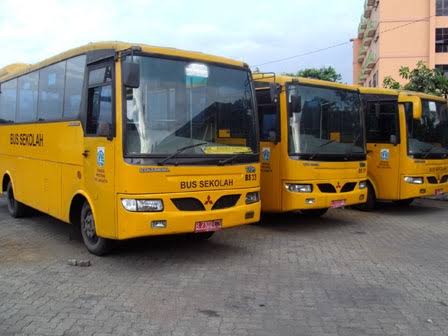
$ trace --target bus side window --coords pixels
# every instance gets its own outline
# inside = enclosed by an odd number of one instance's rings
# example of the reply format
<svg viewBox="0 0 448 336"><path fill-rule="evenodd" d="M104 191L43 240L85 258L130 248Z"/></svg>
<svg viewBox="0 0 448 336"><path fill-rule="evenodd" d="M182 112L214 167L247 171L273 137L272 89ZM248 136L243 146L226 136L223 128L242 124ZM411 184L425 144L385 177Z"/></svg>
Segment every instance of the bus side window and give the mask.
<svg viewBox="0 0 448 336"><path fill-rule="evenodd" d="M260 140L265 141L274 142L279 141L280 136L279 127L279 113L277 103L271 102L270 91L266 90L257 90L256 94L257 96L258 109L260 125Z"/></svg>
<svg viewBox="0 0 448 336"><path fill-rule="evenodd" d="M391 143L391 138L399 139L398 124L398 111L396 102L372 102L367 105L366 125L367 127L367 142L372 143Z"/></svg>
<svg viewBox="0 0 448 336"><path fill-rule="evenodd" d="M89 135L104 136L108 137L112 135L113 127L112 123L113 121L112 98L112 85L105 85L103 86L89 88L88 95L88 104L87 119L86 130Z"/></svg>

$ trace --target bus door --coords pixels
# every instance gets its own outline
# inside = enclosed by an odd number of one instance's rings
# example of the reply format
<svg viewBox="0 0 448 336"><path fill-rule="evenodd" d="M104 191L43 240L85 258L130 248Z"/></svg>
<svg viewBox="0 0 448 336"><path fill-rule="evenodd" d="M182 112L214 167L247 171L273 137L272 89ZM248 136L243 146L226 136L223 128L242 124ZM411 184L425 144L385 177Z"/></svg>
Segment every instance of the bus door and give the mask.
<svg viewBox="0 0 448 336"><path fill-rule="evenodd" d="M261 184L261 195L263 211L271 211L281 209L281 197L280 162L281 156L280 147L280 109L278 97L273 99L270 88L263 88L256 91L257 98L258 112L260 124L260 140Z"/></svg>
<svg viewBox="0 0 448 336"><path fill-rule="evenodd" d="M88 66L86 111L84 120L85 126L84 146L82 155L84 156L84 176L85 188L92 201L91 206L94 212L97 235L113 238L116 234L115 217L114 169L115 118L114 81L114 63L112 59L108 61L104 61Z"/></svg>
<svg viewBox="0 0 448 336"><path fill-rule="evenodd" d="M399 182L400 152L401 145L407 141L404 139L400 139L399 120L399 113L397 100L392 97L385 100L372 99L366 101L366 127L368 167L369 175L375 185L378 199L396 199L398 196L400 183Z"/></svg>

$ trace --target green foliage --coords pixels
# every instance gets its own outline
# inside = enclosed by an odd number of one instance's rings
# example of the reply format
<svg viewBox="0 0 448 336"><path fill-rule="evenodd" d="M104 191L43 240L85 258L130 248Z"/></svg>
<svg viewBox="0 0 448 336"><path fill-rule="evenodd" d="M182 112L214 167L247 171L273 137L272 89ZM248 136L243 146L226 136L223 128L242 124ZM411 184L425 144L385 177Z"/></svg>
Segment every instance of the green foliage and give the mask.
<svg viewBox="0 0 448 336"><path fill-rule="evenodd" d="M421 61L419 61L416 68L412 70L406 66L402 66L399 71L400 77L408 82L404 85L402 85L391 77L389 76L384 78L383 86L386 88L407 90L421 92L441 96L448 96L448 80L443 73L436 69L430 69Z"/></svg>
<svg viewBox="0 0 448 336"><path fill-rule="evenodd" d="M395 80L390 76L388 76L384 78L383 85L386 88L398 90L402 88L401 87L400 83Z"/></svg>
<svg viewBox="0 0 448 336"><path fill-rule="evenodd" d="M301 70L296 73L284 73L284 75L296 77L303 77L316 79L330 81L335 82L339 82L343 79L342 78L341 74L337 73L335 69L331 66L327 67L323 67L319 69L315 68L309 68Z"/></svg>

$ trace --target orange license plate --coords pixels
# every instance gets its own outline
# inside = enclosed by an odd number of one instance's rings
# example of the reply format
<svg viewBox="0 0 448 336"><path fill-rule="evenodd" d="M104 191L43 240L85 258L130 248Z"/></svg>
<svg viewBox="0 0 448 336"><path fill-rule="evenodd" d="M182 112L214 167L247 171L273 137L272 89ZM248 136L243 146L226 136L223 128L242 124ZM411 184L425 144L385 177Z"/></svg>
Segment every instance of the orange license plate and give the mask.
<svg viewBox="0 0 448 336"><path fill-rule="evenodd" d="M218 220L200 221L195 223L195 231L196 233L207 232L212 232L220 230L222 227L222 219L216 219Z"/></svg>
<svg viewBox="0 0 448 336"><path fill-rule="evenodd" d="M333 200L335 201L331 201L331 208L340 208L345 206L346 205L346 201L344 200Z"/></svg>

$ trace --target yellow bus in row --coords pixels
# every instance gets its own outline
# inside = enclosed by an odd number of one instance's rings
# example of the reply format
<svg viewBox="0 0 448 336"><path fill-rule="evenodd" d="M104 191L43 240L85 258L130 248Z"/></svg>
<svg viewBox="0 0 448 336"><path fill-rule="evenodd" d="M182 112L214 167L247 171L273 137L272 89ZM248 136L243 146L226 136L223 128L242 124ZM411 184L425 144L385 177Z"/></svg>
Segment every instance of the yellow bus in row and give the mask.
<svg viewBox="0 0 448 336"><path fill-rule="evenodd" d="M118 42L101 42L74 49L34 65L16 64L0 69L0 172L10 214L14 217L24 216L29 206L79 227L86 247L91 253L102 255L110 249L112 241L144 236L186 233L195 233L194 237L209 238L216 230L259 221L260 208L260 179L258 125L255 98L250 69L244 63L200 53Z"/></svg>
<svg viewBox="0 0 448 336"><path fill-rule="evenodd" d="M260 124L262 212L300 212L309 216L321 216L329 209L364 203L367 198L367 171L365 133L360 94L357 87L336 83L264 73L255 73L254 77L258 106Z"/></svg>
<svg viewBox="0 0 448 336"><path fill-rule="evenodd" d="M367 201L361 208L369 211L374 208L377 200L393 201L402 205L410 205L415 198L427 196L436 196L448 192L448 120L447 101L440 97L419 93L360 87L365 112L366 126L368 173L368 194Z"/></svg>

